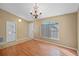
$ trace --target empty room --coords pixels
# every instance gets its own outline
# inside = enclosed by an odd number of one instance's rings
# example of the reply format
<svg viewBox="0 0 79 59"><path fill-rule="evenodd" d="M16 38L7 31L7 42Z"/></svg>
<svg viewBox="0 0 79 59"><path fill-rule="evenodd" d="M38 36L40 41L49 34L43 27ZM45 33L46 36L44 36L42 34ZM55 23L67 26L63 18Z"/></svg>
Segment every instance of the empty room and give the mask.
<svg viewBox="0 0 79 59"><path fill-rule="evenodd" d="M79 54L79 4L77 3L0 3L0 56L78 56Z"/></svg>

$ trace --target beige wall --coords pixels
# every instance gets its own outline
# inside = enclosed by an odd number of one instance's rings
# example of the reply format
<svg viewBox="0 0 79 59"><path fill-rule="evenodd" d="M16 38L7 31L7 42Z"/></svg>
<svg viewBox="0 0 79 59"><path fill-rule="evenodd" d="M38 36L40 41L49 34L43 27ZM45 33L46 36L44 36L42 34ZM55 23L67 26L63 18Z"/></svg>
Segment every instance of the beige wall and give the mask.
<svg viewBox="0 0 79 59"><path fill-rule="evenodd" d="M58 22L59 22L60 26L60 30L59 37L60 40L57 41L49 39L43 39L49 41L53 43L53 42L63 44L63 45L77 49L77 13L69 13L71 14L67 14L59 16L44 18L45 19L35 21L35 29L34 34L35 32L35 38L42 38L41 34L40 33L40 28L42 21L43 20L44 20L48 19L53 21L54 20ZM0 10L0 36L4 37L4 42L6 42L6 21L15 21L17 26L16 25L17 31L16 29L17 33L16 31L17 35L17 39L16 40L24 39L23 40L26 38L28 38L28 26L29 22L24 20L23 19L12 14L2 10ZM19 18L23 20L22 21L21 23L19 22L18 21Z"/></svg>
<svg viewBox="0 0 79 59"><path fill-rule="evenodd" d="M16 37L17 35L16 40L22 40L26 39L27 40L26 38L28 38L28 26L29 22L24 20L24 19L21 18L12 14L1 9L0 10L0 36L4 37L4 41L6 44L6 22L9 21L15 21L16 23ZM18 19L22 19L22 22L18 22Z"/></svg>
<svg viewBox="0 0 79 59"><path fill-rule="evenodd" d="M57 41L50 39L43 39L49 41L53 43L53 42L57 43L70 47L77 49L77 13L75 12L76 13L72 13L59 16L50 17L42 19L41 21L39 20L35 22L37 29L34 31L37 31L35 35L38 37L39 35L41 39L43 37L41 36L40 35L40 30L39 30L42 20L46 20L46 19L54 21L52 20L54 20L58 22L59 24L59 40L55 40Z"/></svg>
<svg viewBox="0 0 79 59"><path fill-rule="evenodd" d="M34 21L35 25L34 36L36 38L40 38L41 34L40 35L40 30L41 22L43 21L41 21L37 19L36 19L35 23Z"/></svg>

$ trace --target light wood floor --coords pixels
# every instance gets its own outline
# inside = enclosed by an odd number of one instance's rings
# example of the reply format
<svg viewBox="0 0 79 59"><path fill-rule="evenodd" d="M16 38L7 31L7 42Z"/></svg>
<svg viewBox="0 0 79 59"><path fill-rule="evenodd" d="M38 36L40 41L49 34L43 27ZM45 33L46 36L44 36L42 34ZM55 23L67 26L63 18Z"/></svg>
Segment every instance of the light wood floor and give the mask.
<svg viewBox="0 0 79 59"><path fill-rule="evenodd" d="M31 41L24 42L24 43L13 46L0 50L0 55L3 56L76 56L77 54L77 52L73 50L61 47L60 47L56 45L51 44L40 41L34 40L29 40Z"/></svg>

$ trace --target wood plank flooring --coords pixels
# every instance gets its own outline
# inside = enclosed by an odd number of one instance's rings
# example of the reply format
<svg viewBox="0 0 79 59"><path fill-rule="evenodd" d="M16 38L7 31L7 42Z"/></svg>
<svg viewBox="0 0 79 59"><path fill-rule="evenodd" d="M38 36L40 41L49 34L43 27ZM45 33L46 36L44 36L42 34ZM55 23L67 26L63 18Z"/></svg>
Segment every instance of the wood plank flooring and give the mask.
<svg viewBox="0 0 79 59"><path fill-rule="evenodd" d="M31 40L26 42L13 46L0 50L0 56L76 56L77 54L77 52L71 49L67 49L67 48L60 47L56 45L51 44L43 42L44 41Z"/></svg>

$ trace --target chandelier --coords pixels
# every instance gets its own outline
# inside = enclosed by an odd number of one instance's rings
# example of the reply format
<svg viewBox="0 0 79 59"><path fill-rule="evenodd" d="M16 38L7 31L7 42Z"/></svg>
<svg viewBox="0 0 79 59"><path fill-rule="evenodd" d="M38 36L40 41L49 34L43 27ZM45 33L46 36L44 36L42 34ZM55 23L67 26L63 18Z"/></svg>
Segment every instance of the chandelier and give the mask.
<svg viewBox="0 0 79 59"><path fill-rule="evenodd" d="M33 9L30 13L33 17L34 18L36 19L42 14L39 10L39 8L36 2L33 7Z"/></svg>

